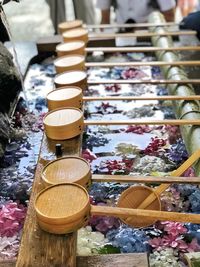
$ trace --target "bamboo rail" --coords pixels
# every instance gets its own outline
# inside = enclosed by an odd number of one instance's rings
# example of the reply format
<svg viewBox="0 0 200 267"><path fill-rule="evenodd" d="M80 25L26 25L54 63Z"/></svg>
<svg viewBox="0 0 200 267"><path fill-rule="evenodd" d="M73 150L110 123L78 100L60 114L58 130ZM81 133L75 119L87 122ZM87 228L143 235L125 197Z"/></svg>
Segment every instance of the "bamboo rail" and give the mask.
<svg viewBox="0 0 200 267"><path fill-rule="evenodd" d="M192 36L196 35L197 32L195 31L191 31L185 30L183 31L171 31L159 33L151 32L145 32L145 31L130 33L90 33L89 35L89 39L99 39L114 38L121 37L125 38L134 37L143 37L141 38L148 37L152 37L175 36L189 35L188 36L194 35Z"/></svg>
<svg viewBox="0 0 200 267"><path fill-rule="evenodd" d="M154 176L141 176L121 175L101 175L95 174L93 175L92 176L92 181L95 182L109 182L128 183L143 183L148 184L155 183L159 184L160 183L164 184L165 183L180 184L178 183L185 184L194 184L199 185L200 183L200 177L189 177L169 176L162 177Z"/></svg>
<svg viewBox="0 0 200 267"><path fill-rule="evenodd" d="M103 206L91 206L91 211L92 215L108 216L125 217L129 216L129 218L134 216L138 217L149 218L157 220L164 220L176 221L185 223L190 222L199 224L200 222L200 215L198 214L184 213L173 212L159 211L150 210L136 209L120 208Z"/></svg>
<svg viewBox="0 0 200 267"><path fill-rule="evenodd" d="M124 24L106 24L92 25L88 24L83 26L84 28L93 29L98 29L121 28L138 28L151 27L172 26L177 26L180 24L173 22L165 22L161 23L157 23L159 24L151 23L140 23Z"/></svg>
<svg viewBox="0 0 200 267"><path fill-rule="evenodd" d="M174 84L184 85L187 84L200 84L200 79L193 79L175 80L168 80L164 79L160 80L152 80L154 79L148 80L137 80L133 79L129 80L120 80L122 79L116 80L109 79L107 80L95 80L97 81L88 80L87 83L89 85L109 84L150 84L154 85L159 84L167 84L165 85Z"/></svg>
<svg viewBox="0 0 200 267"><path fill-rule="evenodd" d="M178 47L89 47L84 50L88 53L97 52L111 53L116 52L125 52L123 53L132 52L153 52L162 51L166 52L179 51L198 51L200 50L200 46L182 46Z"/></svg>
<svg viewBox="0 0 200 267"><path fill-rule="evenodd" d="M198 113L200 110L200 106L198 101L191 101L189 102L180 103L178 102L174 102L174 109L177 117L187 119L195 119L200 120L200 113ZM200 136L200 126L190 127L182 125L181 130L182 136L186 146L188 153L191 154L195 151L200 148L199 136ZM161 68L166 79L178 79L183 80L188 78L186 74L183 69L178 67L174 68L166 65ZM186 84L182 86L177 86L172 84L167 86L169 95L192 95L196 93L192 85ZM173 40L169 37L161 38L152 37L152 45L159 47L169 48L174 46ZM168 62L175 61L179 58L175 53L170 52L166 53L162 53L157 50L156 54L157 60L170 61ZM156 12L149 18L149 23L161 23L165 21L163 16L160 13ZM200 160L195 165L196 175L199 176L200 172ZM153 30L156 32L162 32L162 28ZM197 112L193 112L195 109Z"/></svg>
<svg viewBox="0 0 200 267"><path fill-rule="evenodd" d="M168 96L149 96L145 97L141 96L112 96L98 97L94 97L86 96L88 97L83 97L83 101L87 102L90 101L118 101L127 100L134 101L151 100L156 100L161 101L168 100L172 101L181 100L200 100L200 95L188 96L175 96L172 95Z"/></svg>
<svg viewBox="0 0 200 267"><path fill-rule="evenodd" d="M91 62L85 63L85 67L89 68L90 67L117 67L115 66L122 67L132 67L151 66L161 66L159 67L168 66L200 66L200 61L198 60L196 61L174 61L170 62L166 61L158 61L140 62Z"/></svg>
<svg viewBox="0 0 200 267"><path fill-rule="evenodd" d="M181 120L178 119L174 120L149 120L145 121L136 120L112 121L99 121L93 120L95 121L89 120L85 120L84 123L86 126L93 125L200 125L200 120Z"/></svg>

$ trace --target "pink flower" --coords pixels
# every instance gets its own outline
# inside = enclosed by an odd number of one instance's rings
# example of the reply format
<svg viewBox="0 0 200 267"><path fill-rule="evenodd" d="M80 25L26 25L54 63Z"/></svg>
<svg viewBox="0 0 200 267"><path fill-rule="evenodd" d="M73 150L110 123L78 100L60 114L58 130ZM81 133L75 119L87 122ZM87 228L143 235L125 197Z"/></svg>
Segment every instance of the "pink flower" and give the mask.
<svg viewBox="0 0 200 267"><path fill-rule="evenodd" d="M145 125L131 125L130 127L129 125L125 131L127 133L132 133L141 134L141 135L145 133L150 133L152 130L153 129L149 127L151 126Z"/></svg>
<svg viewBox="0 0 200 267"><path fill-rule="evenodd" d="M195 172L193 168L191 166L189 169L185 171L182 175L184 177L195 177Z"/></svg>
<svg viewBox="0 0 200 267"><path fill-rule="evenodd" d="M165 230L168 234L173 236L176 237L179 235L183 234L187 232L187 228L186 227L185 228L183 224L176 222L171 222L165 221L167 222L161 222L162 225L164 225L164 232Z"/></svg>
<svg viewBox="0 0 200 267"><path fill-rule="evenodd" d="M105 86L105 90L108 91L115 92L116 93L121 90L121 85L117 84L112 84L114 85L107 85Z"/></svg>
<svg viewBox="0 0 200 267"><path fill-rule="evenodd" d="M164 244L163 243L163 239L160 237L156 238L154 238L148 241L148 243L149 243L151 247L155 248L157 250L161 250L163 248Z"/></svg>
<svg viewBox="0 0 200 267"><path fill-rule="evenodd" d="M4 236L11 237L17 234L21 228L22 228L26 213L26 207L22 206L24 205L19 205L18 203L10 201L1 207L0 214L0 236Z"/></svg>
<svg viewBox="0 0 200 267"><path fill-rule="evenodd" d="M188 244L188 247L187 252L198 252L200 249L200 244L199 246L198 242L196 238L194 238L191 243Z"/></svg>
<svg viewBox="0 0 200 267"><path fill-rule="evenodd" d="M93 160L97 159L97 157L93 152L88 149L86 149L82 151L82 157L86 160L91 163Z"/></svg>

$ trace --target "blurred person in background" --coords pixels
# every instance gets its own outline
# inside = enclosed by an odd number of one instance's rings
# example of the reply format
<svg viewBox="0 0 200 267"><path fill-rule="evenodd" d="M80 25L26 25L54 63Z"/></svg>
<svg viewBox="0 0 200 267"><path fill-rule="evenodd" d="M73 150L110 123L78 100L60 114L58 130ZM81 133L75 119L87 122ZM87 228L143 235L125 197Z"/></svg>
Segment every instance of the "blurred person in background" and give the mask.
<svg viewBox="0 0 200 267"><path fill-rule="evenodd" d="M82 20L84 23L89 24L94 24L95 22L95 11L94 7L93 0L73 0L74 10L75 14L75 18L78 19Z"/></svg>
<svg viewBox="0 0 200 267"><path fill-rule="evenodd" d="M196 12L190 13L188 16L184 17L182 21L181 21L179 26L181 30L182 29L188 29L197 31L197 36L200 41L200 11L198 11Z"/></svg>
<svg viewBox="0 0 200 267"><path fill-rule="evenodd" d="M167 21L174 21L175 15L176 0L139 0L114 0L116 1L110 0L97 0L96 6L101 10L102 19L101 22L102 24L106 24L110 23L110 10L111 6L113 6L116 12L116 17L117 23L121 24L126 23L138 23L147 22L148 16L151 12L157 10L161 11Z"/></svg>
<svg viewBox="0 0 200 267"><path fill-rule="evenodd" d="M74 9L75 18L81 20L85 23L90 24L94 24L95 20L95 12L93 2L93 0L72 0ZM55 31L56 34L57 32L57 27L59 23L66 21L65 2L65 0L46 0L50 8L50 15Z"/></svg>
<svg viewBox="0 0 200 267"><path fill-rule="evenodd" d="M50 8L50 17L52 21L55 32L56 34L57 32L57 28L58 24L64 21L66 21L65 3L65 0L46 0Z"/></svg>
<svg viewBox="0 0 200 267"><path fill-rule="evenodd" d="M190 13L194 11L198 5L198 1L196 0L178 0L178 7L180 8L181 14L184 18L185 17Z"/></svg>
<svg viewBox="0 0 200 267"><path fill-rule="evenodd" d="M10 40L10 37L7 30L6 25L6 17L4 12L3 5L4 5L8 3L13 1L15 2L19 2L19 0L0 0L0 42L5 42Z"/></svg>

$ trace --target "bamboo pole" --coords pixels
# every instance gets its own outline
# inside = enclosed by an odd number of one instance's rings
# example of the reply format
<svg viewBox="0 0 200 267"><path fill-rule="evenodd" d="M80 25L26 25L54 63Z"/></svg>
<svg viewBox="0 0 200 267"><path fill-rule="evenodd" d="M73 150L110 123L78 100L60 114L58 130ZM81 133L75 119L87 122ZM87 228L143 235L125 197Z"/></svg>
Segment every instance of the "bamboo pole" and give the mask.
<svg viewBox="0 0 200 267"><path fill-rule="evenodd" d="M170 79L172 80L161 79L163 80L152 80L154 79L148 80L134 80L136 79L128 80L120 80L122 79L116 80L112 80L108 79L110 80L95 80L97 81L88 80L87 83L89 85L109 84L153 84L151 85L164 84L168 85L171 84L177 84L181 85L190 84L200 84L200 79L192 79L176 80Z"/></svg>
<svg viewBox="0 0 200 267"><path fill-rule="evenodd" d="M97 97L93 97L87 96L89 97L83 97L83 101L85 102L98 101L121 101L126 100L133 101L137 101L148 100L146 101L155 100L161 101L168 100L172 101L183 100L200 100L200 95L196 95L192 96L146 96L148 97L142 96L115 96Z"/></svg>
<svg viewBox="0 0 200 267"><path fill-rule="evenodd" d="M163 177L153 176L142 176L122 175L103 175L96 174L92 175L92 181L95 182L109 182L128 183L146 183L144 184L153 183L165 183L170 184L168 183L177 184L194 184L199 185L200 183L200 177L184 177L172 176L174 177L168 176Z"/></svg>
<svg viewBox="0 0 200 267"><path fill-rule="evenodd" d="M168 66L200 66L200 61L198 60L194 61L174 61L170 62L166 61L158 61L140 62L91 62L85 63L85 67L89 68L90 67L117 67L115 66L122 67L132 67L151 66L161 66L159 67Z"/></svg>
<svg viewBox="0 0 200 267"><path fill-rule="evenodd" d="M196 112L192 112L195 110L200 112L200 106L198 101L191 101L183 103L175 102L174 105L174 109L177 117L187 119L195 119L200 120L200 113ZM200 142L199 138L200 134L200 127L190 127L182 125L181 130L182 136L184 140L188 153L191 154L195 151L200 148ZM166 79L179 79L183 80L188 78L186 74L183 69L177 67L175 68L168 66L163 66L162 69L164 75ZM168 91L170 95L192 95L196 93L192 85L178 85L172 84L168 86ZM169 37L158 38L152 37L152 45L160 47L173 47L174 45L172 39ZM164 53L159 52L156 52L156 56L158 60L169 61L176 61L179 57L175 54L170 52ZM149 23L161 23L165 22L164 17L160 13L156 12L149 17ZM200 174L200 160L195 165L196 175L199 176ZM155 29L155 32L161 32L164 30L160 29Z"/></svg>
<svg viewBox="0 0 200 267"><path fill-rule="evenodd" d="M136 28L153 27L159 27L164 26L164 27L168 26L169 27L173 26L177 26L180 24L173 22L166 22L162 23L157 23L159 24L153 23L141 23L123 24L102 24L94 25L86 24L88 25L83 25L84 28L93 29L101 29L118 28Z"/></svg>
<svg viewBox="0 0 200 267"><path fill-rule="evenodd" d="M97 52L111 53L116 52L125 52L123 53L132 52L155 52L162 51L166 52L185 51L198 51L200 50L200 46L182 46L178 47L89 47L84 50L88 53Z"/></svg>
<svg viewBox="0 0 200 267"><path fill-rule="evenodd" d="M90 33L89 35L89 39L105 39L123 37L123 38L140 37L144 38L145 37L152 37L175 36L183 36L181 35L188 36L194 36L198 33L196 31L184 30L182 31L169 31L160 33L141 31L142 32L126 33Z"/></svg>
<svg viewBox="0 0 200 267"><path fill-rule="evenodd" d="M181 120L177 119L175 120L149 120L145 121L137 120L126 120L116 121L110 120L112 121L107 121L85 120L84 123L86 126L97 125L135 125L200 125L200 120Z"/></svg>
<svg viewBox="0 0 200 267"><path fill-rule="evenodd" d="M125 217L129 216L129 218L134 216L135 217L141 217L150 219L161 220L166 221L164 220L176 221L184 223L195 223L199 224L200 222L200 214L182 213L175 212L157 211L152 210L134 209L122 208L116 207L96 206L91 205L91 214L93 215L106 216L113 216L122 218Z"/></svg>

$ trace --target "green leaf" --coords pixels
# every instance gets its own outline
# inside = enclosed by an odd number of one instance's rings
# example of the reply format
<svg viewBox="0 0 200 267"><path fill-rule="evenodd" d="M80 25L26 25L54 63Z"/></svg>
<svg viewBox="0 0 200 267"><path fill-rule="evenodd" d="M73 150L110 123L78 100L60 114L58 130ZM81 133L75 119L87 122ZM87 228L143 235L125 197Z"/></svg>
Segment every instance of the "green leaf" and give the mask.
<svg viewBox="0 0 200 267"><path fill-rule="evenodd" d="M120 249L111 245L105 245L105 246L97 250L98 254L116 254L120 253Z"/></svg>

